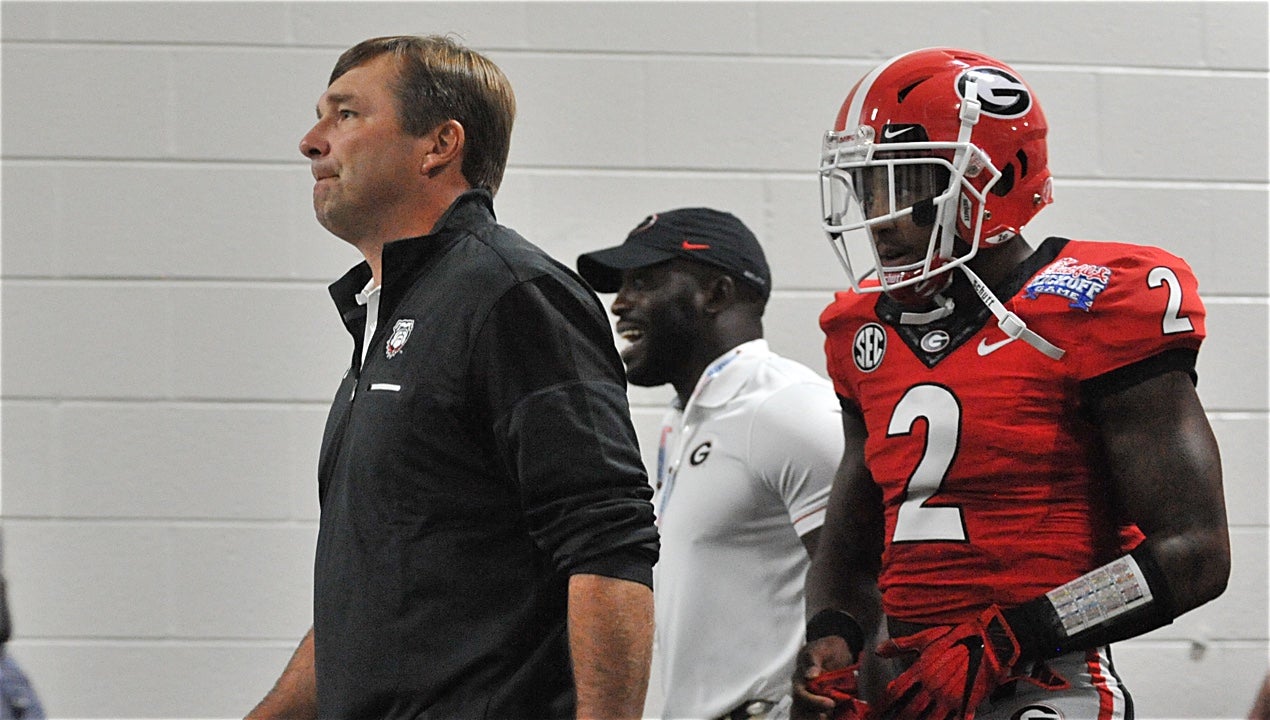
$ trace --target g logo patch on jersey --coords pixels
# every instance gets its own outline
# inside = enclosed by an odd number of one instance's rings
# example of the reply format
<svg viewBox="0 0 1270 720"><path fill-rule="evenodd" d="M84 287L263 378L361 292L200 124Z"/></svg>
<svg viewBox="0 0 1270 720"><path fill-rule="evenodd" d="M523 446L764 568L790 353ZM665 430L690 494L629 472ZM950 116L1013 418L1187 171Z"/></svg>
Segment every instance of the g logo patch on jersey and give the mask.
<svg viewBox="0 0 1270 720"><path fill-rule="evenodd" d="M705 462L709 455L712 447L712 441L706 441L693 449L689 456L690 465L694 466L698 466Z"/></svg>
<svg viewBox="0 0 1270 720"><path fill-rule="evenodd" d="M886 332L880 324L874 323L869 323L860 327L855 334L853 341L853 360L860 371L867 373L877 369L881 363L886 349Z"/></svg>
<svg viewBox="0 0 1270 720"><path fill-rule="evenodd" d="M981 112L994 117L1005 118L1013 118L1022 116L1030 110L1032 103L1030 93L1022 81L1002 69L993 67L974 67L963 72L956 81L957 97L964 97L967 83L972 74L977 83L977 98L981 104Z"/></svg>
<svg viewBox="0 0 1270 720"><path fill-rule="evenodd" d="M924 335L921 339L919 344L924 351L931 353L937 353L946 348L951 340L949 334L942 330L934 330Z"/></svg>

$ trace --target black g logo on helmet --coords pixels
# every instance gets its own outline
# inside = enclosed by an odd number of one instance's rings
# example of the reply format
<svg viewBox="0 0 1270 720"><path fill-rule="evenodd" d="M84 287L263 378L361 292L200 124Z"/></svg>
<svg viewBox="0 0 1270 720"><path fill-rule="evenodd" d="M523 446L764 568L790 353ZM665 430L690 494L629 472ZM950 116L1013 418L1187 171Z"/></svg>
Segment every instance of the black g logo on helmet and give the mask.
<svg viewBox="0 0 1270 720"><path fill-rule="evenodd" d="M956 87L958 97L964 97L968 80L972 73L978 82L977 89L977 97L981 104L981 112L994 117L1007 118L1019 117L1027 113L1033 106L1029 90L1020 80L1004 70L993 67L980 66L968 69L958 76Z"/></svg>

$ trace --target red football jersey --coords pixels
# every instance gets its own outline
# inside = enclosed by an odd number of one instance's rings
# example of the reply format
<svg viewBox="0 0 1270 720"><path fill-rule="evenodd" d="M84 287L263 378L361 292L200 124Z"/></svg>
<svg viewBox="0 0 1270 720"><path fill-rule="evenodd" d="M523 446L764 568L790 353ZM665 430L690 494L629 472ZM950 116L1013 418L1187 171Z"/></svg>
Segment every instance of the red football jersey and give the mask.
<svg viewBox="0 0 1270 720"><path fill-rule="evenodd" d="M919 326L899 324L899 306L884 296L841 291L821 316L829 371L838 393L860 407L867 427L866 463L882 492L886 532L880 579L884 609L890 616L917 623L957 624L993 603L1008 607L1028 601L1127 552L1143 538L1137 528L1119 515L1110 496L1108 472L1093 425L1081 412L1086 397L1112 391L1168 369L1193 370L1195 353L1204 337L1204 312L1193 273L1184 261L1155 247L1051 238L1041 245L1013 279L994 289L1004 304L1039 335L1067 352L1060 360L1052 360L1023 341L1008 339L986 307L959 307L950 317Z"/></svg>

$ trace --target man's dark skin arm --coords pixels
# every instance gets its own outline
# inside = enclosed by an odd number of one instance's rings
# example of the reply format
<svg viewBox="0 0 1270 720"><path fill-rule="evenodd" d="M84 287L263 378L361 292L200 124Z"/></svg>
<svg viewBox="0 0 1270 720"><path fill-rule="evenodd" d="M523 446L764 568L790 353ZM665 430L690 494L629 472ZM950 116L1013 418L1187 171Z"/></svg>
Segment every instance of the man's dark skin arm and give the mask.
<svg viewBox="0 0 1270 720"><path fill-rule="evenodd" d="M866 638L874 638L883 619L877 580L880 569L884 524L880 493L864 463L864 444L867 434L862 417L853 409L843 407L844 455L835 477L817 549L813 555L806 582L807 617L811 618L825 608L847 611L861 624ZM794 718L825 718L834 708L833 700L807 693L805 681L823 672L845 668L855 660L843 637L829 636L808 644L800 651L794 675Z"/></svg>
<svg viewBox="0 0 1270 720"><path fill-rule="evenodd" d="M1191 379L1182 371L1170 371L1094 402L1092 409L1112 472L1114 493L1128 518L1135 522L1146 536L1144 543L1155 556L1170 593L1175 617L1215 598L1225 590L1230 570L1230 551L1218 446Z"/></svg>

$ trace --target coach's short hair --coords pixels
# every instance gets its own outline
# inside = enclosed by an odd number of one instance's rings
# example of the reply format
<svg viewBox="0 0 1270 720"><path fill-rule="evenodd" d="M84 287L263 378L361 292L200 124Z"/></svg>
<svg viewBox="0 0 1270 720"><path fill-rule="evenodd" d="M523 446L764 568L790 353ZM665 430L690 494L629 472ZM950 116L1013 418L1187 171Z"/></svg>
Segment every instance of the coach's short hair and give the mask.
<svg viewBox="0 0 1270 720"><path fill-rule="evenodd" d="M501 183L507 160L516 107L512 87L502 71L489 59L446 36L391 36L368 39L346 50L339 58L331 74L328 85L349 71L385 54L395 56L399 72L393 88L399 105L399 115L404 131L415 136L422 136L449 119L456 120L464 127L466 138L462 167L463 176L474 187L483 187L495 194Z"/></svg>

